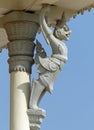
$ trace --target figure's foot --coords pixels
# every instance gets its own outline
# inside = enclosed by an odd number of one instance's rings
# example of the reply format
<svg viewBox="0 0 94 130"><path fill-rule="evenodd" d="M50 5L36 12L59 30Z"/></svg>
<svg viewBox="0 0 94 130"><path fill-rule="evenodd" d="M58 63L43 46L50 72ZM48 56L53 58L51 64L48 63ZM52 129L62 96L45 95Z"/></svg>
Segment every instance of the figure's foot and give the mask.
<svg viewBox="0 0 94 130"><path fill-rule="evenodd" d="M40 108L37 106L32 106L30 109L37 111L47 112L43 109L41 108Z"/></svg>
<svg viewBox="0 0 94 130"><path fill-rule="evenodd" d="M31 109L37 110L38 108L38 106L34 104L30 106L30 110Z"/></svg>
<svg viewBox="0 0 94 130"><path fill-rule="evenodd" d="M44 109L40 108L38 108L38 110L43 112L46 113L46 111Z"/></svg>

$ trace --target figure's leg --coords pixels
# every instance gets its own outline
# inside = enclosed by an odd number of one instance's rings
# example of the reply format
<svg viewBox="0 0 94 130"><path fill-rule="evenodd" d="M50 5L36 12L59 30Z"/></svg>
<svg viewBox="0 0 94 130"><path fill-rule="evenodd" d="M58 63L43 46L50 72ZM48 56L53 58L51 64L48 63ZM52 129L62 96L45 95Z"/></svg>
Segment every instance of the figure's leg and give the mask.
<svg viewBox="0 0 94 130"><path fill-rule="evenodd" d="M38 104L40 100L42 95L43 95L45 88L38 80L33 80L32 82L32 86L30 99L29 106L31 109L39 109L38 106Z"/></svg>
<svg viewBox="0 0 94 130"><path fill-rule="evenodd" d="M44 89L41 94L38 101L38 106L42 98L45 94L47 92L46 89Z"/></svg>

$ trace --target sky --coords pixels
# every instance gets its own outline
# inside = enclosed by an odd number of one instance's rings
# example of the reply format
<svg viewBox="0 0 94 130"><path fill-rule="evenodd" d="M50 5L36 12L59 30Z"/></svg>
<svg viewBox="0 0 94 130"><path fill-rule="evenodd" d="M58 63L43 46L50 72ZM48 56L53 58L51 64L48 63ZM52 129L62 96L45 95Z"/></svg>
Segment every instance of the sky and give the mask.
<svg viewBox="0 0 94 130"><path fill-rule="evenodd" d="M68 60L64 67L62 71L56 80L54 86L53 94L51 95L48 93L44 96L40 104L41 108L45 109L46 111L46 116L41 126L41 130L94 130L94 57L93 59L94 53L94 26L93 28L94 22L94 11L92 8L91 12L86 11L83 15L78 15L75 19L71 19L68 23L69 28L72 30L71 36L69 41L65 42L68 48ZM10 88L9 83L10 85L10 79L8 71L8 65L7 61L8 57L8 52L5 48L0 55L0 130L9 130L9 115L10 107L9 109L10 103ZM48 55L52 54L51 53L50 47L46 44L44 39L42 35L38 35L37 38L43 45ZM33 65L33 71L32 78L36 78L35 68Z"/></svg>

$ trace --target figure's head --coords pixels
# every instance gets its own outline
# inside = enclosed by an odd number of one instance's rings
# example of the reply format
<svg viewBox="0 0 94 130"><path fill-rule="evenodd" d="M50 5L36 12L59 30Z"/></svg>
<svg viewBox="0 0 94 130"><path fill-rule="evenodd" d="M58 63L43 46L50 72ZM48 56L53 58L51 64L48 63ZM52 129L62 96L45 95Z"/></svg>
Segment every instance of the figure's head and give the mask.
<svg viewBox="0 0 94 130"><path fill-rule="evenodd" d="M68 27L66 23L66 21L64 13L63 12L61 20L57 20L56 26L54 30L54 36L59 39L62 40L69 40L69 37L71 32Z"/></svg>
<svg viewBox="0 0 94 130"><path fill-rule="evenodd" d="M69 37L71 32L66 24L65 24L63 25L61 26L63 27L59 27L57 26L54 31L54 36L59 39L62 40L69 40Z"/></svg>

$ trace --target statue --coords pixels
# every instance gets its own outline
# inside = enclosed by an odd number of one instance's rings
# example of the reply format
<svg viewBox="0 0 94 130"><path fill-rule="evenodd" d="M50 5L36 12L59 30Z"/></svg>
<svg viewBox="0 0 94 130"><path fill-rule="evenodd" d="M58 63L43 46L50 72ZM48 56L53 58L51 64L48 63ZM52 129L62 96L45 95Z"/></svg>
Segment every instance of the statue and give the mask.
<svg viewBox="0 0 94 130"><path fill-rule="evenodd" d="M65 18L63 13L62 18L62 19L57 21L56 26L53 33L52 33L47 24L45 19L45 15L48 10L49 12L49 6L45 8L44 8L41 10L39 19L40 21L40 27L45 39L49 45L50 45L52 50L52 54L51 57L47 57L45 50L44 50L39 42L40 41L37 41L36 46L35 65L36 63L39 78L37 80L33 79L32 84L31 94L30 98L29 107L31 109L37 110L41 110L38 105L41 99L46 92L52 93L53 89L54 82L56 78L62 69L64 65L67 60L67 49L66 45L60 40L67 40L69 39L70 31L66 23Z"/></svg>

